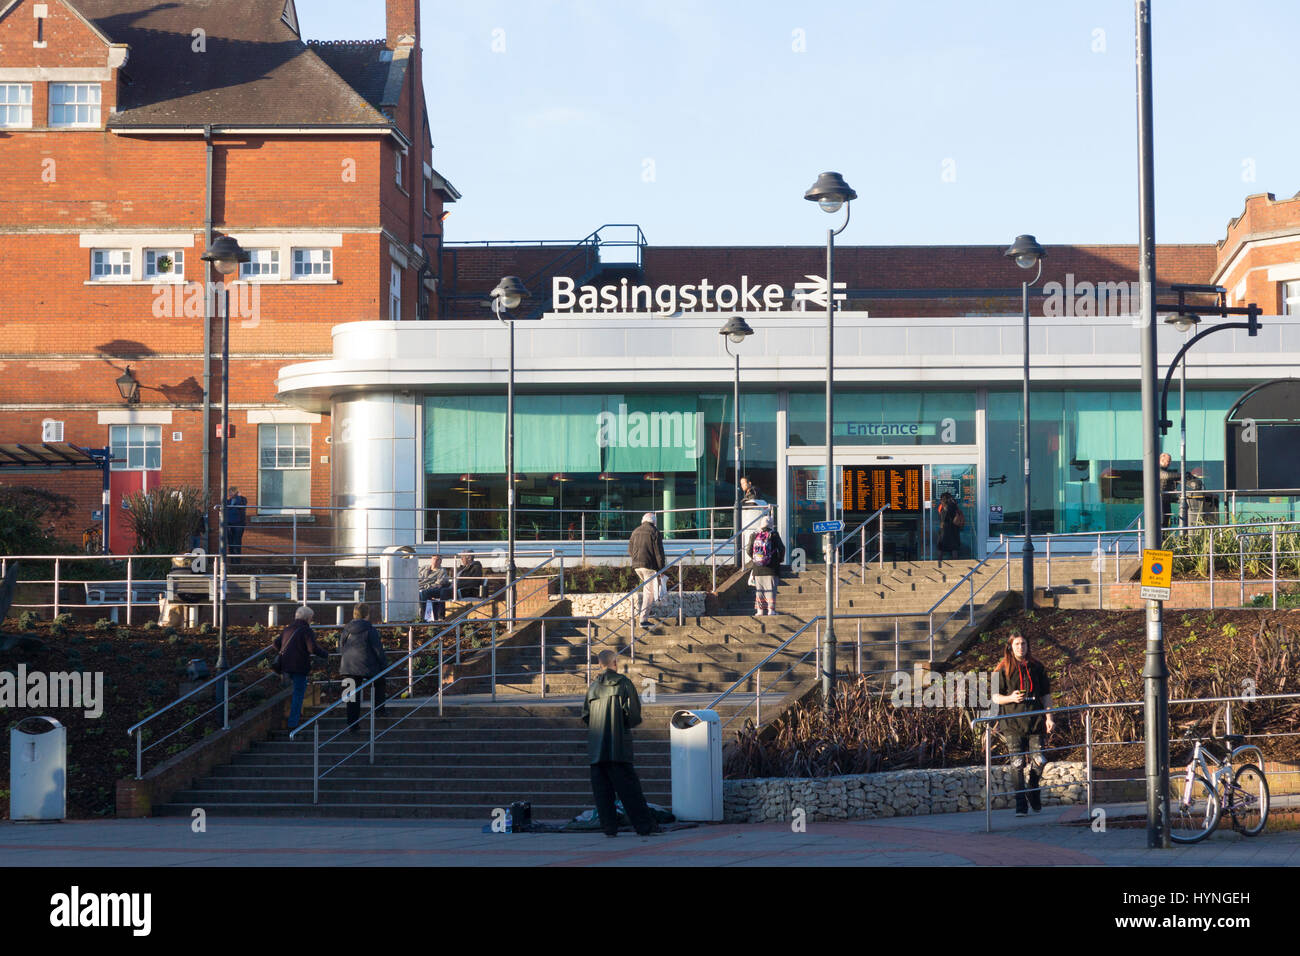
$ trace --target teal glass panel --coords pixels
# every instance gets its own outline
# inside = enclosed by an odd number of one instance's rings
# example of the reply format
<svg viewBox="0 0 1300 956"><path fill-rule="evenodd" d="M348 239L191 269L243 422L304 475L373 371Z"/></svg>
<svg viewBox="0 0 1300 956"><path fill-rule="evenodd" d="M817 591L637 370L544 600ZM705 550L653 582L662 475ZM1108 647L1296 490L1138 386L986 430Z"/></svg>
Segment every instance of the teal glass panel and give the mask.
<svg viewBox="0 0 1300 956"><path fill-rule="evenodd" d="M836 389L834 404L835 421L834 436L835 445L926 445L975 443L975 394L968 392L919 391L869 392ZM824 445L825 392L790 394L789 425L791 446Z"/></svg>

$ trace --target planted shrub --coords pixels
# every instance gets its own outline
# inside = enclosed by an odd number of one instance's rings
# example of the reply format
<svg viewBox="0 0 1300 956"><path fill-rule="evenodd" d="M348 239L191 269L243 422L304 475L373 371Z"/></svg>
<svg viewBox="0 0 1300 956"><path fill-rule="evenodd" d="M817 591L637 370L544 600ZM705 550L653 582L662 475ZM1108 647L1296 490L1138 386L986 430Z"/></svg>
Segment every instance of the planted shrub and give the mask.
<svg viewBox="0 0 1300 956"><path fill-rule="evenodd" d="M26 630L30 630L36 626L40 621L40 617L35 611L29 610L24 610L18 617L18 625L20 629Z"/></svg>

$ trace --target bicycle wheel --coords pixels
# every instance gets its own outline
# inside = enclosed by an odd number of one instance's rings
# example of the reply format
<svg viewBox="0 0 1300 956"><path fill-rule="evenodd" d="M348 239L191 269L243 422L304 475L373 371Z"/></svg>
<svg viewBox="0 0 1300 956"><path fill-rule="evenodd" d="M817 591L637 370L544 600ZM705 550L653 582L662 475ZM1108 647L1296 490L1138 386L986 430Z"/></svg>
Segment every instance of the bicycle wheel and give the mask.
<svg viewBox="0 0 1300 956"><path fill-rule="evenodd" d="M1234 784L1230 787L1224 800L1224 809L1230 812L1234 827L1246 836L1256 836L1264 830L1269 808L1269 792L1266 778L1261 770L1253 764L1245 764L1234 774Z"/></svg>
<svg viewBox="0 0 1300 956"><path fill-rule="evenodd" d="M1209 782L1203 775L1197 774L1193 779L1189 790L1185 774L1169 778L1170 791L1169 800L1170 812L1169 831L1171 840L1180 843L1194 843L1205 839L1216 827L1219 819L1220 807L1218 796Z"/></svg>

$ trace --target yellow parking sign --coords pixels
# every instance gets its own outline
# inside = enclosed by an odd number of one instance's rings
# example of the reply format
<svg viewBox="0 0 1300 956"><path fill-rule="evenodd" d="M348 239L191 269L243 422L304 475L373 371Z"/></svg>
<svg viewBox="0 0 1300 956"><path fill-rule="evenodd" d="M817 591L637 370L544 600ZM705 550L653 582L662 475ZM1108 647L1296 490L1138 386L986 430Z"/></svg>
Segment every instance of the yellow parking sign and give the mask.
<svg viewBox="0 0 1300 956"><path fill-rule="evenodd" d="M1168 550L1144 549L1141 580L1141 598L1148 600L1169 600L1172 580L1173 552Z"/></svg>

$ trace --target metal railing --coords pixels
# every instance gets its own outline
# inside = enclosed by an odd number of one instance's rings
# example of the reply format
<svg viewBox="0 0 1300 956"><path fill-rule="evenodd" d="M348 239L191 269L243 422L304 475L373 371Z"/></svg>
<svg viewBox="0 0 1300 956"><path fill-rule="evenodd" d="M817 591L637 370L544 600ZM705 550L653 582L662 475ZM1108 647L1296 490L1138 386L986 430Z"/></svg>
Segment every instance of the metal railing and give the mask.
<svg viewBox="0 0 1300 956"><path fill-rule="evenodd" d="M998 797L1009 797L1028 792L1029 788L994 793L992 785L992 747L993 725L1004 719L1038 716L1083 713L1084 741L1041 748L1040 754L1084 750L1084 784L1087 815L1091 818L1095 800L1096 777L1094 763L1095 752L1098 748L1146 745L1143 739L1095 742L1093 738L1093 713L1101 710L1144 707L1144 701L1123 701L1071 705L1007 714L990 714L972 719L972 729L978 731L982 724L984 733L985 769L985 788L984 801L987 833L992 831L993 800ZM1272 700L1300 700L1300 693L1173 699L1168 702L1169 706L1225 704L1225 734L1233 734L1232 705L1237 702L1243 705ZM1146 776L1136 777L1106 777L1102 783L1113 784L1145 782ZM1299 732L1242 735L1248 740L1300 736ZM1300 775L1300 769L1282 770L1275 767L1265 775L1278 777ZM1076 781L1040 785L1038 789L1067 788L1079 785ZM1004 754L1007 759L1029 756L1033 751L1017 751ZM1187 737L1187 741L1214 739L1203 737ZM1176 779L1171 763L1170 780Z"/></svg>
<svg viewBox="0 0 1300 956"><path fill-rule="evenodd" d="M865 519L857 526L841 537L836 543L833 550L834 562L836 569L834 581L835 591L834 600L838 605L840 580L838 570L841 555L844 544L855 536L859 537L859 581L866 581L866 557L868 541L865 528L873 521L877 521L877 530L870 540L878 543L877 566L883 569L884 563L884 514L890 507L888 502Z"/></svg>
<svg viewBox="0 0 1300 956"><path fill-rule="evenodd" d="M269 670L234 693L230 693L232 678L240 671L257 663L275 647L271 644L225 669L167 705L155 711L128 729L127 735L136 737L136 775L138 780L142 774L144 754L218 709L222 710L222 732L228 731L230 726L230 702L263 682L281 676ZM193 717L174 730L144 746L146 736L152 737L151 724L180 705L210 688L216 695L217 703ZM451 626L464 622L474 611L499 599L510 587L504 586L492 595L462 609L452 620ZM539 578L538 572L556 558L552 558L515 579L515 591L522 583ZM313 631L337 630L338 625L311 625ZM551 574L539 575L549 581ZM332 683L328 679L315 683Z"/></svg>

